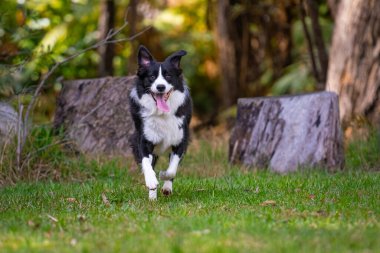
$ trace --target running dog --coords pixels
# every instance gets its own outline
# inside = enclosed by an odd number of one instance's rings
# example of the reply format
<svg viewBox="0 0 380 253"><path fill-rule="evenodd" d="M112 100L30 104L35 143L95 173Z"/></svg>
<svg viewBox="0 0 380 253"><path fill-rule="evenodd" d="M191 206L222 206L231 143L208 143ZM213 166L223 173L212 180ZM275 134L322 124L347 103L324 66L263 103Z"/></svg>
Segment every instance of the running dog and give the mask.
<svg viewBox="0 0 380 253"><path fill-rule="evenodd" d="M176 52L167 57L163 62L157 62L152 56L148 49L140 45L138 53L138 64L137 77L133 88L130 94L130 110L134 123L135 131L131 139L131 145L136 162L140 164L145 178L145 183L149 190L149 200L157 200L157 189L159 185L154 169L158 156L171 149L168 169L159 173L159 178L164 181L162 192L165 195L170 195L173 190L173 180L176 175L179 164L185 153L189 142L189 125L192 114L192 101L189 90L184 80L180 63L182 57L186 55L186 51L182 50Z"/></svg>

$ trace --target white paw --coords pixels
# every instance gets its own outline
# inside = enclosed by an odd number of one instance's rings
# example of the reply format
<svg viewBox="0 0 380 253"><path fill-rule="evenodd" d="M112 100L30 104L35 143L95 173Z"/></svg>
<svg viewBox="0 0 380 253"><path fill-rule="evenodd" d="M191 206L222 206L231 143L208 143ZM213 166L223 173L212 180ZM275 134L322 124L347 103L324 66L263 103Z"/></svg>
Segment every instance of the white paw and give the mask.
<svg viewBox="0 0 380 253"><path fill-rule="evenodd" d="M166 171L160 171L159 176L160 179L166 181L166 180L170 180L174 178L175 177L175 173L173 173Z"/></svg>
<svg viewBox="0 0 380 253"><path fill-rule="evenodd" d="M157 189L157 187L159 183L156 177L156 175L154 171L153 170L149 170L144 173L146 186L151 190Z"/></svg>
<svg viewBox="0 0 380 253"><path fill-rule="evenodd" d="M163 186L161 190L164 195L167 196L171 195L172 193L172 181L165 181Z"/></svg>
<svg viewBox="0 0 380 253"><path fill-rule="evenodd" d="M156 200L157 200L157 189L152 189L154 190L149 189L149 200L153 201Z"/></svg>

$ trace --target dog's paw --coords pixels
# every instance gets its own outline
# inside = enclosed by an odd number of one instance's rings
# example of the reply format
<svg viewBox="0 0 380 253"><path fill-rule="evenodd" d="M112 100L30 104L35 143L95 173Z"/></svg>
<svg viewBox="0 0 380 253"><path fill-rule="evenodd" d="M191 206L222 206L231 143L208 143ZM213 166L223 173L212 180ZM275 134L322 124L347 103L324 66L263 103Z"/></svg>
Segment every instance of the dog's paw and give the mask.
<svg viewBox="0 0 380 253"><path fill-rule="evenodd" d="M164 180L165 181L173 179L175 176L175 174L165 171L160 171L159 176L160 180Z"/></svg>
<svg viewBox="0 0 380 253"><path fill-rule="evenodd" d="M165 182L161 190L163 194L163 195L168 196L172 194L172 181L165 181Z"/></svg>
<svg viewBox="0 0 380 253"><path fill-rule="evenodd" d="M149 190L156 190L159 183L156 177L156 175L154 171L152 170L145 173L145 180L146 186L147 186Z"/></svg>
<svg viewBox="0 0 380 253"><path fill-rule="evenodd" d="M154 201L157 200L157 189L149 189L149 199L150 201Z"/></svg>
<svg viewBox="0 0 380 253"><path fill-rule="evenodd" d="M163 189L161 190L163 194L163 195L168 196L170 196L172 193L172 191L168 189Z"/></svg>

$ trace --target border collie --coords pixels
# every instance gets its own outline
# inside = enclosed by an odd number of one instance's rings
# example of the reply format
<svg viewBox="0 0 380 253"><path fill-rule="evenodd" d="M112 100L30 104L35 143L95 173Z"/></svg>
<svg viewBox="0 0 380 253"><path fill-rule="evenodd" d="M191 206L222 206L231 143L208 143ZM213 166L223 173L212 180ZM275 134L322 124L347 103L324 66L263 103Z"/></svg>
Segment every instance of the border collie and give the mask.
<svg viewBox="0 0 380 253"><path fill-rule="evenodd" d="M186 151L189 140L189 125L192 114L192 102L189 90L184 80L180 66L180 61L182 56L186 55L186 51L182 50L176 52L169 56L162 62L157 62L150 53L144 46L140 46L138 53L138 65L137 78L135 84L130 94L130 109L135 127L135 132L131 139L131 145L136 162L141 165L144 176L146 185L149 190L149 200L157 200L157 188L159 184L154 169L156 163L159 155L163 154L167 150L171 148L168 170L160 172L159 176L164 182L162 189L163 195L171 195L173 181L176 174L178 166Z"/></svg>

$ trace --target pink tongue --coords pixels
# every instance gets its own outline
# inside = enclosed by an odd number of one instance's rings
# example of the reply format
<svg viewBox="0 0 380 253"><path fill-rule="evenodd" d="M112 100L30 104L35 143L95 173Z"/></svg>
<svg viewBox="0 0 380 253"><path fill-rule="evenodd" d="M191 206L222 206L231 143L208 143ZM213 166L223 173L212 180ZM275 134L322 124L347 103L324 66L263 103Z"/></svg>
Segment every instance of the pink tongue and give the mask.
<svg viewBox="0 0 380 253"><path fill-rule="evenodd" d="M170 110L167 104L164 100L163 96L156 96L156 102L158 109L159 109L164 112L169 112Z"/></svg>

